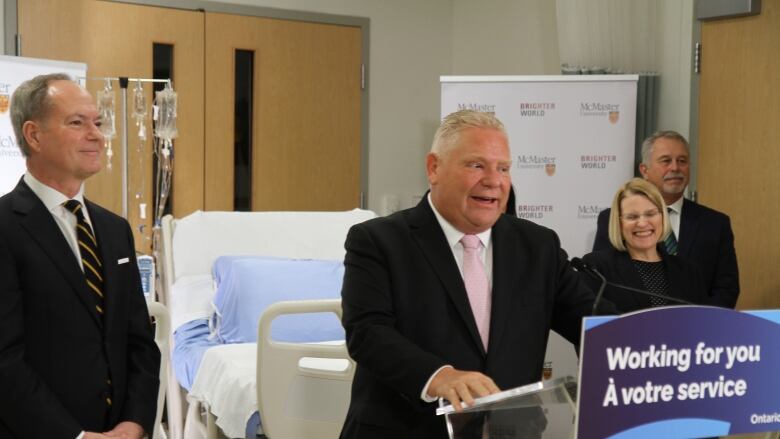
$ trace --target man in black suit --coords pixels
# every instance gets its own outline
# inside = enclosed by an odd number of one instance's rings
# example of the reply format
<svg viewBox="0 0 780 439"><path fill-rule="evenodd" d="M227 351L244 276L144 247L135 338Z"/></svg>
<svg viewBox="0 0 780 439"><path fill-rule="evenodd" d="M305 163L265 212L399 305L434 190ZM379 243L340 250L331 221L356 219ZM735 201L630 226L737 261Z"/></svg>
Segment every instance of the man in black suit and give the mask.
<svg viewBox="0 0 780 439"><path fill-rule="evenodd" d="M26 158L27 171L15 189L0 199L0 438L139 438L152 433L159 382L160 353L155 343L141 288L131 229L125 220L83 198L83 181L100 170L104 139L99 129L100 118L90 94L63 74L39 76L19 85L11 100L11 118L19 146Z"/></svg>
<svg viewBox="0 0 780 439"><path fill-rule="evenodd" d="M639 166L640 174L660 190L669 211L669 218L672 225L673 237L667 239L666 248L668 252L695 263L701 271L707 297L703 304L732 308L736 305L739 293L739 283L738 268L733 235L728 216L722 213L691 201L684 199L683 194L689 180L689 146L687 140L676 131L660 131L645 139L642 146L642 162ZM608 236L608 228L610 209L600 212L593 251L611 248Z"/></svg>
<svg viewBox="0 0 780 439"><path fill-rule="evenodd" d="M554 231L504 213L509 192L511 162L507 136L501 122L489 114L465 110L446 116L438 130L425 163L431 190L416 207L354 226L348 233L342 298L348 350L357 364L350 403L342 438L447 438L444 418L435 416L436 398L446 398L457 408L482 396L540 380L549 330L554 329L572 342L578 342L581 317L590 313L594 297L571 268Z"/></svg>

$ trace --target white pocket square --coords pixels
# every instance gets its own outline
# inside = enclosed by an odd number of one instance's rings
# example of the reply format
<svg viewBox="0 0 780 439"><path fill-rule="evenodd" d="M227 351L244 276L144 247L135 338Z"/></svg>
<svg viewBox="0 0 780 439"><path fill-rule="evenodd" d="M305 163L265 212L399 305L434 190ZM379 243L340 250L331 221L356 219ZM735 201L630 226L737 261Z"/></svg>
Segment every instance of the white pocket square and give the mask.
<svg viewBox="0 0 780 439"><path fill-rule="evenodd" d="M127 257L126 257L118 260L117 263L119 265L125 264L129 262L129 258Z"/></svg>

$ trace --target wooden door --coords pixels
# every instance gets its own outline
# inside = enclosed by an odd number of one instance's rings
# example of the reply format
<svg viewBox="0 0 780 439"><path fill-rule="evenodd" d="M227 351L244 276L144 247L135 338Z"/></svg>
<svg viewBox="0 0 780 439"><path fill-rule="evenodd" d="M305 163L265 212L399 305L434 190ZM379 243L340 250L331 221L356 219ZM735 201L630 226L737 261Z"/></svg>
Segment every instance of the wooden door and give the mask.
<svg viewBox="0 0 780 439"><path fill-rule="evenodd" d="M780 160L780 27L780 1L762 1L762 12L755 16L704 22L702 26L702 72L700 78L699 124L699 156L697 187L701 203L727 213L731 217L740 271L741 294L738 304L739 309L780 308L780 270L776 267L780 257L780 232L777 224L780 217L780 178L776 168Z"/></svg>
<svg viewBox="0 0 780 439"><path fill-rule="evenodd" d="M343 210L358 207L360 202L360 162L361 32L359 27L212 13L206 13L206 96L205 205L207 210L233 210L234 178L234 148L235 50L252 51L254 60L253 91L251 210Z"/></svg>
<svg viewBox="0 0 780 439"><path fill-rule="evenodd" d="M173 44L173 85L178 94L178 125L179 137L175 142L173 213L177 218L203 207L203 77L203 18L203 13L92 0L25 0L18 2L18 27L22 42L22 56L82 62L88 63L88 76L152 78L153 74L153 43ZM130 118L128 218L135 233L137 250L150 253L153 178L152 169L151 134L141 154L137 153L139 145L134 122ZM85 190L89 198L117 213L121 213L121 141L118 135L113 141L115 153L112 172L105 169L87 181ZM122 123L118 85L114 84L117 98L117 133ZM94 95L104 84L99 81L89 81L87 87ZM148 205L146 220L140 220L139 206L142 201ZM152 101L151 87L146 86L147 103Z"/></svg>

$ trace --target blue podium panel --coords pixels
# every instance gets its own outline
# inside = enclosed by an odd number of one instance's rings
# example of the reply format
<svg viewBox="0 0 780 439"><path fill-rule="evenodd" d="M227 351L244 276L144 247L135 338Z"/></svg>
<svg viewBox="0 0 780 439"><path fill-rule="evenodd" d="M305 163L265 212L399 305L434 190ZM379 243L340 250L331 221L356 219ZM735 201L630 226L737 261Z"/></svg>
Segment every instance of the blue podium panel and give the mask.
<svg viewBox="0 0 780 439"><path fill-rule="evenodd" d="M616 317L585 318L582 341L579 386L577 438L685 438L780 430L780 310L741 312L714 307L682 306L647 310Z"/></svg>

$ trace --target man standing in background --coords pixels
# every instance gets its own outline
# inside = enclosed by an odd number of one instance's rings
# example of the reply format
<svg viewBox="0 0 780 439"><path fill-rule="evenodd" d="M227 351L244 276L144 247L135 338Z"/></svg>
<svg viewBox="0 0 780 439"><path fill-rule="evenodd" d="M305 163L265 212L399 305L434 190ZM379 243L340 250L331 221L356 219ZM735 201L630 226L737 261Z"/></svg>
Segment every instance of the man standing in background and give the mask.
<svg viewBox="0 0 780 439"><path fill-rule="evenodd" d="M152 433L159 382L160 352L156 346L141 287L131 229L125 220L83 198L83 182L101 169L104 138L99 130L100 118L89 93L64 74L41 75L20 85L11 98L11 120L19 146L26 159L27 171L13 191L0 198L0 394L0 438L94 438L109 437L138 439Z"/></svg>
<svg viewBox="0 0 780 439"><path fill-rule="evenodd" d="M660 190L666 204L673 231L663 244L666 252L689 260L697 264L703 276L705 287L709 297L705 304L729 308L735 308L739 293L739 279L733 232L727 215L683 198L684 191L689 182L690 158L688 141L680 134L674 131L658 131L644 141L642 147L642 162L639 166L640 174ZM608 225L610 209L606 209L598 216L598 226L593 251L612 247L608 238Z"/></svg>

